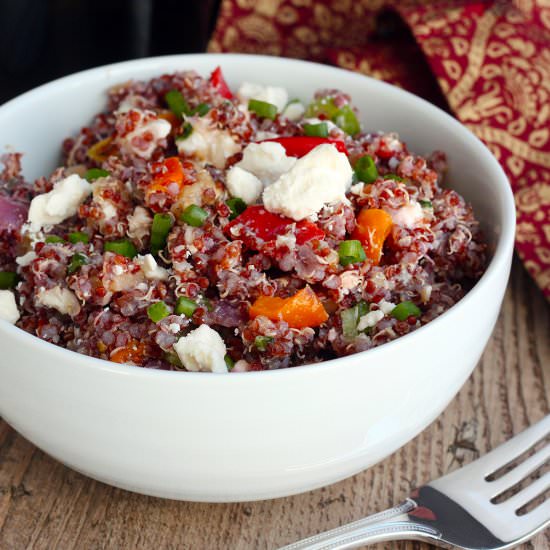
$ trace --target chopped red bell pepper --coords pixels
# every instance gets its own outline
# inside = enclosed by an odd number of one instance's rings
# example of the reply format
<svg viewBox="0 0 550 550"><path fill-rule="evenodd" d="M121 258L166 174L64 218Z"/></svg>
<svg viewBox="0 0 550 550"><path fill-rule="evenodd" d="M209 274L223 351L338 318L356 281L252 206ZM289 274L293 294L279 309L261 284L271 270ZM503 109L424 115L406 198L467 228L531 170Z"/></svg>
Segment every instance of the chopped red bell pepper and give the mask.
<svg viewBox="0 0 550 550"><path fill-rule="evenodd" d="M220 67L219 66L210 74L210 82L212 86L218 90L218 91L224 98L229 99L233 98L233 95L228 86L225 80Z"/></svg>
<svg viewBox="0 0 550 550"><path fill-rule="evenodd" d="M331 144L335 146L338 151L348 155L348 152L344 142L340 140L319 137L301 136L294 136L292 137L283 137L264 140L265 141L276 142L281 144L285 148L287 155L300 158L308 153L317 146L323 144Z"/></svg>
<svg viewBox="0 0 550 550"><path fill-rule="evenodd" d="M267 242L275 240L278 235L285 234L291 224L295 224L295 232L297 244L303 244L314 239L324 239L325 235L322 229L312 222L305 220L296 222L290 218L269 212L261 205L248 206L249 207L226 226L225 231L229 236L243 240L248 248L254 249L258 249L258 239ZM236 236L231 230L236 226L242 226L243 228Z"/></svg>

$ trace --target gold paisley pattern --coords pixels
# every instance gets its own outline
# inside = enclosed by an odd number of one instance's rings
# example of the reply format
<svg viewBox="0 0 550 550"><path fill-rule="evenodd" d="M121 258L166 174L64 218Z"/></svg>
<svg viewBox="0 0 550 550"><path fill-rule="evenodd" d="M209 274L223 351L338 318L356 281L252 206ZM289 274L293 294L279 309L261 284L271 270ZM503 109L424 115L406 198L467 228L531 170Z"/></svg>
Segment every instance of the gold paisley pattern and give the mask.
<svg viewBox="0 0 550 550"><path fill-rule="evenodd" d="M209 51L241 51L313 59L330 63L400 85L448 109L487 145L508 175L515 195L518 222L516 246L525 266L550 299L550 0L524 0L475 2L460 0L222 0L216 28L208 47ZM395 35L389 40L370 40L377 27L377 14L388 6L398 13L411 29L414 39Z"/></svg>

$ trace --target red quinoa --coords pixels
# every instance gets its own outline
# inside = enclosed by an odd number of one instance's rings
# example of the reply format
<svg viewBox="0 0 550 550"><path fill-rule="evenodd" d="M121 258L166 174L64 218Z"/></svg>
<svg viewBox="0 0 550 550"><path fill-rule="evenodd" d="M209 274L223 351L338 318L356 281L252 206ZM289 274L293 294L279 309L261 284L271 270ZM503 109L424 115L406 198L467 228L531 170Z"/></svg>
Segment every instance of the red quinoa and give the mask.
<svg viewBox="0 0 550 550"><path fill-rule="evenodd" d="M355 181L342 201L326 205L306 222L321 230L311 240L301 221L291 220L272 238L264 238L239 215L234 221L226 183L229 168L241 161L246 145L269 138L304 136L303 117L293 121L280 113L272 120L248 111L237 96L227 100L208 79L189 71L119 85L108 93L107 110L62 145L63 166L31 185L21 175L20 154L5 154L1 159L4 168L0 176L0 271L17 272L19 281L14 291L20 315L17 326L49 342L94 357L151 368L186 370L173 347L180 338L205 323L221 335L226 346L228 364L240 361L236 370L274 369L321 361L366 350L420 328L455 304L482 275L486 262L484 241L471 207L458 193L442 186L446 165L445 154L437 150L425 159L411 152L396 134L359 132L352 136L330 123L329 137L343 141L352 165L367 154L374 160L378 176L370 183ZM24 224L31 199L52 190L55 184L75 173L82 177L91 168L104 170L74 215L36 231ZM358 214L363 208L388 212L393 222L383 245L380 261L368 257L346 265L338 251L342 242L354 239ZM261 297L290 299L309 285L329 317L310 326L294 326L290 317L250 316L249 307ZM202 124L234 144L222 162L187 153L179 140L190 122L197 136ZM179 117L171 111L164 96L173 89L180 92L191 111L206 103L209 112ZM154 215L166 213L173 223L160 249L154 249L151 234ZM327 100L336 110L351 106L351 98L336 89L316 92L316 101ZM52 290L76 298L70 313L48 304L44 294ZM148 277L142 258L153 251L162 277ZM202 208L206 218L197 227L184 220L191 206ZM170 314L155 321L148 308L161 300ZM392 308L404 302L413 304L412 314L401 319ZM121 255L110 243L121 239L138 254ZM194 310L182 315L176 312L179 297L192 301ZM330 121L331 113L315 113L321 121ZM77 232L87 235L82 243L70 235ZM171 165L164 160L176 157L179 161Z"/></svg>

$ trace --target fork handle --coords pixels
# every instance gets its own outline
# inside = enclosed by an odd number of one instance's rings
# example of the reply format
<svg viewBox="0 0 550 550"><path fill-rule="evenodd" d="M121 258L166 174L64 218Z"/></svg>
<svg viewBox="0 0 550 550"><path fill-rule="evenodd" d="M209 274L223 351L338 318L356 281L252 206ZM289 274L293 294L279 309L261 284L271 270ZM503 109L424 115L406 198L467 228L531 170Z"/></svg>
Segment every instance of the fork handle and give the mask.
<svg viewBox="0 0 550 550"><path fill-rule="evenodd" d="M408 514L416 508L417 504L411 499L408 499L401 504L395 507L359 520L313 536L291 544L279 550L345 550L379 542L401 540L418 540L426 542L441 544L441 533L437 530L425 525L412 521Z"/></svg>

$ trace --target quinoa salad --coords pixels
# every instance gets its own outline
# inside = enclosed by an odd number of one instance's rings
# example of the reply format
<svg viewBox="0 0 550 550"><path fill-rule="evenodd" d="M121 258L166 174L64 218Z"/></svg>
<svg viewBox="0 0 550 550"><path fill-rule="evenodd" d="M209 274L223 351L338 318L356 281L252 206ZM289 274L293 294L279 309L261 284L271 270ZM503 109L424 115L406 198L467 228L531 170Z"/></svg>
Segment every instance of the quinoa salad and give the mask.
<svg viewBox="0 0 550 550"><path fill-rule="evenodd" d="M29 183L22 175L20 153L5 153L0 162L0 322L10 322L41 339L79 353L119 363L159 369L224 373L276 369L318 362L367 350L412 332L442 314L462 298L483 273L486 265L486 245L471 207L455 190L443 187L446 157L440 150L423 157L411 152L397 134L364 130L349 95L336 89L318 90L312 98L293 99L284 88L246 82L230 90L219 67L205 78L192 70L163 75L146 82L130 81L108 90L106 110L62 145L62 165L51 174Z"/></svg>

